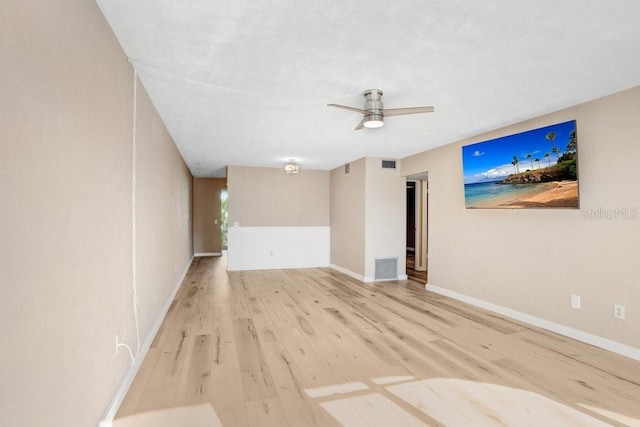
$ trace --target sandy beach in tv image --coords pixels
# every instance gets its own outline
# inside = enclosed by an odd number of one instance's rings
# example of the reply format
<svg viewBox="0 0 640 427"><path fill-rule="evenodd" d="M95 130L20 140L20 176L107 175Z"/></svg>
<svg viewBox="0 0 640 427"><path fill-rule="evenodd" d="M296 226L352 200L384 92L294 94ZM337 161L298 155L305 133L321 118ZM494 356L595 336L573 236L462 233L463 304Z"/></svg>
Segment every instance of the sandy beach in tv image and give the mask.
<svg viewBox="0 0 640 427"><path fill-rule="evenodd" d="M577 143L576 124L574 120L462 147L465 196L465 208L578 208Z"/></svg>

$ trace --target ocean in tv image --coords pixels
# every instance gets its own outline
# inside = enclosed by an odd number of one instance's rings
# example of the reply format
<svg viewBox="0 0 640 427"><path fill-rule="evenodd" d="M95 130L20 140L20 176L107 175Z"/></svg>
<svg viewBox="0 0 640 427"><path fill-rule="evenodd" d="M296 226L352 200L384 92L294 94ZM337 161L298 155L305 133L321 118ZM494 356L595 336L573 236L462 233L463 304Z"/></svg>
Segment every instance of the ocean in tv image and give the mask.
<svg viewBox="0 0 640 427"><path fill-rule="evenodd" d="M465 196L465 208L578 208L577 140L575 120L566 122L507 136L462 147Z"/></svg>

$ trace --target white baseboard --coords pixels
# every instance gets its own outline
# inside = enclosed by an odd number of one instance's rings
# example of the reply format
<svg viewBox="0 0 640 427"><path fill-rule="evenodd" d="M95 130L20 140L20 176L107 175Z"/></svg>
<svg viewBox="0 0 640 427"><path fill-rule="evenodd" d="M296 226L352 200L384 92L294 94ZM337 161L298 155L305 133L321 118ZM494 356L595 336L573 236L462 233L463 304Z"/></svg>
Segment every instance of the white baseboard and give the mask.
<svg viewBox="0 0 640 427"><path fill-rule="evenodd" d="M222 252L205 252L201 253L194 253L194 257L211 256L222 256Z"/></svg>
<svg viewBox="0 0 640 427"><path fill-rule="evenodd" d="M375 281L374 277L366 276L366 277L334 264L332 264L329 266L333 269L365 283L371 283ZM390 279L378 280L378 282L386 281L407 280L407 275L399 275L398 278Z"/></svg>
<svg viewBox="0 0 640 427"><path fill-rule="evenodd" d="M353 278L360 281L365 282L365 277L361 275L351 271L343 267L334 264L330 264L330 268L331 268L337 271ZM369 281L373 281L372 277L371 280Z"/></svg>
<svg viewBox="0 0 640 427"><path fill-rule="evenodd" d="M191 259L187 264L186 268L169 296L141 347L139 352L132 365L129 369L124 377L98 425L100 427L111 427L113 420L123 401L155 337L183 281L193 261L193 255Z"/></svg>
<svg viewBox="0 0 640 427"><path fill-rule="evenodd" d="M640 360L640 349L636 348L563 325L517 311L472 297L468 296L433 285L426 284L425 289L493 312L563 335L568 337L636 360Z"/></svg>
<svg viewBox="0 0 640 427"><path fill-rule="evenodd" d="M378 279L372 278L372 281L377 282L389 282L394 281L405 280L400 278L403 276L400 276L395 278L382 279Z"/></svg>

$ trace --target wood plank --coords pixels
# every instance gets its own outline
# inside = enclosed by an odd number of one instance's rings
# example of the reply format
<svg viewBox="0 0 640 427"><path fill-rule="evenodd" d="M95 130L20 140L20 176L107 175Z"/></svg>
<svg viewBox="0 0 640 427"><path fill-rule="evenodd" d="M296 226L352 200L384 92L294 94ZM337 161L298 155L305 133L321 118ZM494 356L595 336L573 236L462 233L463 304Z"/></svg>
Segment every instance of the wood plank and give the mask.
<svg viewBox="0 0 640 427"><path fill-rule="evenodd" d="M267 399L277 396L276 392L268 365L265 360L261 345L258 338L252 319L238 319L234 321L234 329L242 378L243 389L246 401L251 401Z"/></svg>
<svg viewBox="0 0 640 427"><path fill-rule="evenodd" d="M279 399L272 398L258 401L247 401L246 403L249 425L253 427L279 427L287 424L287 421Z"/></svg>
<svg viewBox="0 0 640 427"><path fill-rule="evenodd" d="M188 361L186 361L185 372L179 383L176 404L181 405L204 403L209 401L211 384L211 363L210 359L211 353L211 335L199 335L194 337L194 340Z"/></svg>
<svg viewBox="0 0 640 427"><path fill-rule="evenodd" d="M116 417L122 417L136 413L138 405L143 394L146 386L157 362L161 351L156 348L150 348L136 376L135 380L130 387L128 392L117 413Z"/></svg>

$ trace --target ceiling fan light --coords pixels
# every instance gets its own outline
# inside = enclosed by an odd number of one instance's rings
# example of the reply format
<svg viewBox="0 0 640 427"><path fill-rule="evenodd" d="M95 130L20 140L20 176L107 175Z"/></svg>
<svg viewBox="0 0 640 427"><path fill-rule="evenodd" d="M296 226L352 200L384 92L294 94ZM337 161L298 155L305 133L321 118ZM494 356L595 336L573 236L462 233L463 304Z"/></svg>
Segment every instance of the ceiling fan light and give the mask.
<svg viewBox="0 0 640 427"><path fill-rule="evenodd" d="M374 114L375 115L366 116L364 120L363 126L370 129L380 128L384 126L383 117L384 116L380 115Z"/></svg>
<svg viewBox="0 0 640 427"><path fill-rule="evenodd" d="M289 163L284 166L284 169L287 174L295 174L299 173L299 165L294 163Z"/></svg>

